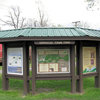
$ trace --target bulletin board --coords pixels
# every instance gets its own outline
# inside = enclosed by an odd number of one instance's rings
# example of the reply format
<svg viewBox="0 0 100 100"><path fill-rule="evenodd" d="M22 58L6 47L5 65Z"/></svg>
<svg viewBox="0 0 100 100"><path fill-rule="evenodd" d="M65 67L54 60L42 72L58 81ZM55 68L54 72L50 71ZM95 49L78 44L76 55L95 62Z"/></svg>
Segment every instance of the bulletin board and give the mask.
<svg viewBox="0 0 100 100"><path fill-rule="evenodd" d="M37 70L38 68L37 72L41 74L44 73L70 73L70 49L37 49Z"/></svg>
<svg viewBox="0 0 100 100"><path fill-rule="evenodd" d="M87 73L96 72L96 47L83 47L83 73Z"/></svg>
<svg viewBox="0 0 100 100"><path fill-rule="evenodd" d="M19 48L7 48L7 74L12 74L23 75L23 48L21 47Z"/></svg>

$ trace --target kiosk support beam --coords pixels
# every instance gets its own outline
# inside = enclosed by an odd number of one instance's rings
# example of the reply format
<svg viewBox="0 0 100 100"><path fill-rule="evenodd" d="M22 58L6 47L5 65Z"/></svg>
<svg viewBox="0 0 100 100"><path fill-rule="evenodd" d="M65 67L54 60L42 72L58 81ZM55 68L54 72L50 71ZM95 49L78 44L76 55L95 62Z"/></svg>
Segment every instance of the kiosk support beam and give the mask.
<svg viewBox="0 0 100 100"><path fill-rule="evenodd" d="M3 55L3 60L2 61L3 65L2 70L2 82L3 90L8 90L9 84L9 80L10 79L6 78L7 70L7 49L6 44L1 45L3 46L3 51L2 49L3 52L2 57Z"/></svg>
<svg viewBox="0 0 100 100"><path fill-rule="evenodd" d="M35 83L36 79L35 81L36 69L36 48L33 42L32 43L32 94L35 94Z"/></svg>
<svg viewBox="0 0 100 100"><path fill-rule="evenodd" d="M97 73L98 73L96 77L95 78L95 87L100 88L100 42L99 42L96 49L96 63Z"/></svg>
<svg viewBox="0 0 100 100"><path fill-rule="evenodd" d="M24 86L24 94L25 96L28 92L29 94L29 82L28 78L29 74L29 48L26 43L25 41L23 48L23 72Z"/></svg>
<svg viewBox="0 0 100 100"><path fill-rule="evenodd" d="M79 77L79 79L77 79L77 92L78 92L82 93L83 91L83 77L82 79L83 73L83 53L82 46L82 42L81 41L77 43L77 48L76 53L77 51L77 66L76 64L77 68L77 74Z"/></svg>
<svg viewBox="0 0 100 100"><path fill-rule="evenodd" d="M72 93L76 93L76 82L75 69L75 45L72 45L71 48L71 72L72 76L71 83L71 91Z"/></svg>

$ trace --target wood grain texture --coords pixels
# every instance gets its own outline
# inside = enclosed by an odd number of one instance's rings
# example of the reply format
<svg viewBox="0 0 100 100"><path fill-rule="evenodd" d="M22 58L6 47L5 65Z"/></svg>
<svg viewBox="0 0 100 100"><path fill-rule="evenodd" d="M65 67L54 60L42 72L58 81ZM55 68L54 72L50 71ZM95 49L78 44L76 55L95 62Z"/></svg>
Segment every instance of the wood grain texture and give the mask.
<svg viewBox="0 0 100 100"><path fill-rule="evenodd" d="M1 45L3 46L2 50L3 52L2 56L3 56L2 60L3 58L2 62L3 64L2 71L2 84L3 90L8 90L9 86L9 80L6 76L7 72L7 49L6 44Z"/></svg>

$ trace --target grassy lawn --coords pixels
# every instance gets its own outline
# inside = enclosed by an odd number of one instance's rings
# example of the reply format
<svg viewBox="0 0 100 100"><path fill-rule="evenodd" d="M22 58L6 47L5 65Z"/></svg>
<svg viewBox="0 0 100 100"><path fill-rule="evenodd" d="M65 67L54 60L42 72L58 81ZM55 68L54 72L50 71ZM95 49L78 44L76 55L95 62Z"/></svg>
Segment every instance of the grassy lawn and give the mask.
<svg viewBox="0 0 100 100"><path fill-rule="evenodd" d="M0 70L2 70L2 66L0 66Z"/></svg>
<svg viewBox="0 0 100 100"><path fill-rule="evenodd" d="M88 78L84 79L84 93L82 94L77 94L79 93L73 94L71 94L70 91L70 84L71 86L70 80L61 80L55 81L57 80L44 81L40 80L42 81L37 81L36 84L36 93L33 97L31 94L31 93L26 96L23 96L23 82L22 80L10 79L10 83L9 81L10 87L8 91L4 91L2 90L2 86L1 82L2 84L1 75L0 77L0 100L100 100L100 89L94 88L94 78ZM30 85L31 87L31 82Z"/></svg>
<svg viewBox="0 0 100 100"><path fill-rule="evenodd" d="M93 76L92 78L86 78L83 80L84 86L84 93L80 94L76 93L77 94L71 94L70 92L71 88L71 84L70 80L48 80L44 81L42 80L38 80L36 83L36 94L33 96L31 93L26 96L23 96L23 82L22 80L10 79L9 83L9 87L10 86L8 91L3 91L2 88L2 83L1 74L0 77L0 100L100 100L100 89L94 87L94 80ZM30 90L31 88L31 82L30 84ZM1 65L0 68L1 69L2 69Z"/></svg>

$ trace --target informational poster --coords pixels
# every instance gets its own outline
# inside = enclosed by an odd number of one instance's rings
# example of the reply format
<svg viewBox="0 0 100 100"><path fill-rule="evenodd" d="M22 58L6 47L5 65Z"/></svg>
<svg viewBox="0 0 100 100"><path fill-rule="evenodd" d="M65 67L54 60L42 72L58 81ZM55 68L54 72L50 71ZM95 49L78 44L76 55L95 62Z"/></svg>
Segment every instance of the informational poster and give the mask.
<svg viewBox="0 0 100 100"><path fill-rule="evenodd" d="M96 72L96 47L83 47L83 73L85 73Z"/></svg>
<svg viewBox="0 0 100 100"><path fill-rule="evenodd" d="M43 72L48 72L49 68L48 70L48 64L44 64L46 63L42 64L43 63L40 64L39 65L39 73L40 71Z"/></svg>
<svg viewBox="0 0 100 100"><path fill-rule="evenodd" d="M47 73L70 73L70 49L37 49L37 66L38 64L37 69L37 73L41 74L44 73L42 74Z"/></svg>
<svg viewBox="0 0 100 100"><path fill-rule="evenodd" d="M21 48L7 48L7 72L8 74L12 74L23 75L23 48L19 47Z"/></svg>

